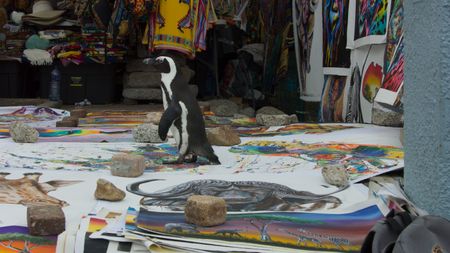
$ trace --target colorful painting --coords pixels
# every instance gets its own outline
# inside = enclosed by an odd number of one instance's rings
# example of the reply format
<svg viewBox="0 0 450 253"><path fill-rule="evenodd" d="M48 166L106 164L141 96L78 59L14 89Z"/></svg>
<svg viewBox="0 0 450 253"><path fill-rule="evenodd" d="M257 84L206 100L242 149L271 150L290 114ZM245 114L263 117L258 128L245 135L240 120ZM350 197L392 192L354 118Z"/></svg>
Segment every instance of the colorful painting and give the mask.
<svg viewBox="0 0 450 253"><path fill-rule="evenodd" d="M66 111L60 110L45 107L27 106L22 107L0 107L0 126L6 127L10 125L12 122L19 121L26 123L31 126L36 127L55 127L56 122L69 115L70 113Z"/></svg>
<svg viewBox="0 0 450 253"><path fill-rule="evenodd" d="M347 77L343 76L325 76L325 81L323 90L322 94L320 116L320 122L343 122L344 102L344 96Z"/></svg>
<svg viewBox="0 0 450 253"><path fill-rule="evenodd" d="M288 247L293 249L316 250L327 250L343 252L359 252L365 237L375 223L384 217L382 213L375 204L352 212L339 214L322 214L295 212L266 212L250 213L228 214L226 222L222 225L211 227L201 227L185 223L184 213L164 212L152 212L141 208L137 216L136 224L138 228L145 230L150 235L156 233L202 239L215 239L234 242L257 244L264 246L273 246Z"/></svg>
<svg viewBox="0 0 450 253"><path fill-rule="evenodd" d="M405 62L404 55L404 49L403 36L400 40L398 45L394 53L394 57L388 68L384 78L382 88L394 92L398 92L403 85L404 77L404 66Z"/></svg>
<svg viewBox="0 0 450 253"><path fill-rule="evenodd" d="M67 186L81 182L82 181L72 181L56 180L45 182L39 182L39 179L42 174L37 172L33 173L24 173L24 177L17 179L9 179L5 178L11 173L0 172L0 204L21 204L26 206L39 205L57 205L63 207L68 205L68 203L48 195L48 192L56 190L59 187Z"/></svg>
<svg viewBox="0 0 450 253"><path fill-rule="evenodd" d="M360 102L361 80L361 73L358 65L356 65L353 70L348 93L347 106L346 118L345 122L350 123L363 123L362 111Z"/></svg>
<svg viewBox="0 0 450 253"><path fill-rule="evenodd" d="M256 118L243 118L223 117L211 115L204 115L205 123L206 127L215 127L223 125L231 125L237 127L251 127L258 126L260 125L256 122Z"/></svg>
<svg viewBox="0 0 450 253"><path fill-rule="evenodd" d="M56 236L35 236L29 235L28 228L20 226L8 226L4 227L0 227L0 252L5 253L56 253L56 248L57 240Z"/></svg>
<svg viewBox="0 0 450 253"><path fill-rule="evenodd" d="M323 3L323 54L323 68L350 68L350 50L346 50L347 40L347 22L348 16L349 0L324 0ZM332 73L326 72L326 74L341 74L339 73Z"/></svg>
<svg viewBox="0 0 450 253"><path fill-rule="evenodd" d="M275 130L268 127L245 128L243 127L235 129L241 137L253 137L272 136L283 135L306 134L322 134L329 133L337 131L356 128L355 126L337 125L315 124L292 124L287 126L279 128Z"/></svg>
<svg viewBox="0 0 450 253"><path fill-rule="evenodd" d="M367 145L355 144L333 143L313 143L309 144L298 141L287 142L285 141L251 141L240 145L231 147L229 152L238 153L244 155L252 155L285 156L303 159L317 164L316 167L321 167L336 164L341 164L347 167L351 180L355 181L362 180L365 176L377 174L389 171L388 169L395 168L403 164L403 160L404 154L401 148L390 146Z"/></svg>
<svg viewBox="0 0 450 253"><path fill-rule="evenodd" d="M331 195L337 192L331 192L327 194L317 194L307 191L298 191L281 184L259 181L236 181L214 180L196 180L176 185L160 191L152 193L140 190L139 186L144 183L153 182L158 183L159 179L151 179L130 184L127 188L129 192L146 197L140 201L141 205L151 208L156 207L159 211L163 210L172 211L184 211L187 200L190 196L197 195L203 195L214 196L222 198L226 201L228 212L269 211L314 211L322 209L334 209L340 206L343 202L338 198Z"/></svg>
<svg viewBox="0 0 450 253"><path fill-rule="evenodd" d="M134 142L131 129L123 129L115 128L111 129L103 128L88 129L82 128L37 128L39 133L39 137L38 142ZM0 138L10 138L9 129L0 129Z"/></svg>
<svg viewBox="0 0 450 253"><path fill-rule="evenodd" d="M111 127L132 128L149 121L147 117L148 112L142 111L101 111L97 112L91 112L87 114L85 118L80 118L78 126L81 127L109 128Z"/></svg>
<svg viewBox="0 0 450 253"><path fill-rule="evenodd" d="M378 64L374 62L372 62L368 67L364 75L364 77L362 83L362 93L365 99L371 103L373 103L375 97L379 89L381 88L383 75L382 67Z"/></svg>
<svg viewBox="0 0 450 253"><path fill-rule="evenodd" d="M403 23L404 15L403 0L392 0L392 8L391 15L389 20L389 24L386 42L386 49L384 63L385 61L384 68L385 73L389 70L394 58L394 54L399 44L404 32Z"/></svg>
<svg viewBox="0 0 450 253"><path fill-rule="evenodd" d="M314 27L315 11L317 7L319 0L294 0L295 8L293 8L293 13L295 22L294 27L295 45L296 57L298 69L298 73L300 85L300 89L302 92L306 91L306 75L311 71L310 61Z"/></svg>
<svg viewBox="0 0 450 253"><path fill-rule="evenodd" d="M356 46L361 46L367 44L377 43L381 43L385 42L388 24L389 0L356 0L355 28L354 40ZM378 40L376 36L380 36ZM357 41L361 40L359 44ZM371 36L375 36L371 39Z"/></svg>

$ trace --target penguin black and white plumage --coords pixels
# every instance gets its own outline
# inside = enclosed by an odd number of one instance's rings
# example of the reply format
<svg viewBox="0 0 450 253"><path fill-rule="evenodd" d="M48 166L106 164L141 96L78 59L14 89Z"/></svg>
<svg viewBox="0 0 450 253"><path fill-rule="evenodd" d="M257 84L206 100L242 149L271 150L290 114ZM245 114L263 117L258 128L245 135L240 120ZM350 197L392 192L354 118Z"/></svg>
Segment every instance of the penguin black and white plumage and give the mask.
<svg viewBox="0 0 450 253"><path fill-rule="evenodd" d="M176 141L178 148L179 156L176 162L181 164L185 161L192 162L196 162L197 156L202 156L208 159L212 164L221 164L218 158L215 154L206 136L205 125L202 112L196 99L190 90L188 85L188 81L177 66L177 62L171 57L167 56L160 56L154 59L151 58L144 60L145 63L154 65L161 73L161 85L164 108L165 110L161 118L158 129L158 133L161 139L165 140L170 129ZM185 159L188 155L193 155L190 160Z"/></svg>

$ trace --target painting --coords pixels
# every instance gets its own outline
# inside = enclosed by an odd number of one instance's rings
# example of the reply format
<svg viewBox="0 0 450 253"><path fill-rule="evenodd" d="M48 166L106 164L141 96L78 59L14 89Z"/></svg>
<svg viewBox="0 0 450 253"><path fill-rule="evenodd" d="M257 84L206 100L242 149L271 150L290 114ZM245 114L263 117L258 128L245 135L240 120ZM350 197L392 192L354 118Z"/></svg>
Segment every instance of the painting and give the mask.
<svg viewBox="0 0 450 253"><path fill-rule="evenodd" d="M320 122L343 122L344 104L344 96L347 78L348 77L342 76L325 76L325 81L322 94L320 110Z"/></svg>
<svg viewBox="0 0 450 253"><path fill-rule="evenodd" d="M310 61L312 44L313 38L315 13L319 0L294 0L293 3L294 35L295 43L295 47L297 66L297 70L299 78L300 86L300 90L302 93L306 91L306 75L310 72L311 68Z"/></svg>
<svg viewBox="0 0 450 253"><path fill-rule="evenodd" d="M263 248L280 246L298 250L326 250L344 252L359 252L364 239L369 231L376 222L384 217L377 205L367 205L359 209L353 210L347 213L324 214L297 212L261 212L237 213L229 214L225 223L221 225L212 227L202 227L185 223L185 218L183 212L163 212L151 211L141 208L137 215L136 226L149 236L166 235L179 238L192 238L192 240L207 239L213 239L239 243L244 243L249 246L258 245ZM202 247L200 243L196 247Z"/></svg>
<svg viewBox="0 0 450 253"><path fill-rule="evenodd" d="M33 127L55 127L57 121L61 120L65 117L71 114L67 111L44 107L30 106L24 106L22 107L0 107L0 127L8 127L12 123L16 121L20 121L25 123Z"/></svg>
<svg viewBox="0 0 450 253"><path fill-rule="evenodd" d="M313 124L305 124L293 124L275 129L267 127L246 128L242 127L235 129L238 134L242 137L256 137L271 136L284 135L307 134L324 134L342 130L351 129L356 128L356 126L342 125Z"/></svg>
<svg viewBox="0 0 450 253"><path fill-rule="evenodd" d="M324 74L329 75L342 75L347 76L350 65L350 50L346 50L347 40L347 26L348 14L349 0L323 0L323 60Z"/></svg>
<svg viewBox="0 0 450 253"><path fill-rule="evenodd" d="M394 169L402 168L404 153L401 148L390 146L372 145L333 143L305 143L295 140L291 142L285 141L252 141L236 146L230 147L230 152L237 153L244 155L262 155L282 157L285 156L303 159L315 163L317 168L329 165L338 164L346 166L351 180L357 182L374 175L385 173Z"/></svg>
<svg viewBox="0 0 450 253"><path fill-rule="evenodd" d="M356 65L353 70L350 82L349 90L348 91L347 106L345 122L350 123L363 123L360 100L361 80L361 73L358 65Z"/></svg>
<svg viewBox="0 0 450 253"><path fill-rule="evenodd" d="M35 236L29 235L28 228L20 226L8 226L4 227L0 227L0 252L5 253L15 253L13 252L22 253L52 253L56 252L56 246L57 240L56 236Z"/></svg>
<svg viewBox="0 0 450 253"><path fill-rule="evenodd" d="M0 172L0 204L20 204L25 206L42 205L57 205L63 207L68 206L68 203L48 195L48 192L53 191L60 187L67 186L81 182L79 181L55 180L46 182L40 182L39 179L42 174L38 172L30 173L24 173L22 178L16 179L9 179L5 178L10 174L5 172Z"/></svg>
<svg viewBox="0 0 450 253"><path fill-rule="evenodd" d="M79 128L38 128L36 129L39 133L39 137L38 142L105 142L133 142L132 130L128 128L120 129L122 128L97 128L93 129ZM0 129L0 138L10 138L9 129Z"/></svg>
<svg viewBox="0 0 450 253"><path fill-rule="evenodd" d="M159 183L160 179L152 179L136 182L128 185L127 190L132 193L146 197L139 202L146 207L156 207L160 210L165 209L171 211L183 211L188 198L193 195L206 195L219 197L224 199L227 204L227 211L232 212L265 211L314 211L322 209L334 209L340 206L342 202L339 198L331 195L337 191L326 194L317 194L307 191L299 191L280 184L260 181L230 181L210 179L189 181L154 193L144 192L139 187L141 184L150 182ZM343 190L339 189L337 192Z"/></svg>
<svg viewBox="0 0 450 253"><path fill-rule="evenodd" d="M215 127L225 125L231 125L235 127L251 127L258 126L260 125L256 122L256 118L242 118L224 117L212 115L204 115L204 118L206 127Z"/></svg>
<svg viewBox="0 0 450 253"><path fill-rule="evenodd" d="M362 83L362 92L363 96L368 102L373 103L375 97L379 89L381 88L383 76L383 71L382 66L374 62L371 62L368 67L364 75L364 77Z"/></svg>
<svg viewBox="0 0 450 253"><path fill-rule="evenodd" d="M375 100L378 102L385 103L391 105L395 105L398 100L399 94L404 81L404 66L405 62L404 57L404 48L403 35L404 31L403 24L403 0L393 0L392 12L390 17L387 38L386 49L384 59L384 77L383 84Z"/></svg>
<svg viewBox="0 0 450 253"><path fill-rule="evenodd" d="M380 44L386 42L386 35L388 27L389 16L390 10L390 0L355 0L354 25L354 47L360 47L365 45L374 44Z"/></svg>

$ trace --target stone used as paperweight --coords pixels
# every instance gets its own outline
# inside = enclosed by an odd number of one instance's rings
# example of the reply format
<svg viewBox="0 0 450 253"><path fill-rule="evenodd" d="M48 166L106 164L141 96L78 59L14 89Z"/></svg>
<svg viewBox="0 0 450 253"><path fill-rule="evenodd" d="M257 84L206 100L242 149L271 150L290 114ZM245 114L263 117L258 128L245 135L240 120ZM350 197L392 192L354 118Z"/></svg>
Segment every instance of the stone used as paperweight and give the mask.
<svg viewBox="0 0 450 253"><path fill-rule="evenodd" d="M255 117L255 111L254 109L250 107L248 107L241 109L239 112L239 114L246 115L246 116L251 118Z"/></svg>
<svg viewBox="0 0 450 253"><path fill-rule="evenodd" d="M222 126L214 128L207 129L207 138L209 142L211 145L224 146L231 146L240 144L241 142L240 138L237 132L235 132L233 128L231 126L225 125L227 126Z"/></svg>
<svg viewBox="0 0 450 253"><path fill-rule="evenodd" d="M372 108L372 123L376 125L386 126L397 127L403 126L403 110L400 108L393 106L376 102L374 102L374 104Z"/></svg>
<svg viewBox="0 0 450 253"><path fill-rule="evenodd" d="M286 114L282 111L274 107L270 106L265 106L259 109L258 109L256 113L258 114L275 115L284 115Z"/></svg>
<svg viewBox="0 0 450 253"><path fill-rule="evenodd" d="M35 129L21 122L14 122L10 127L10 134L13 140L18 143L33 143L37 142L39 136L39 132Z"/></svg>
<svg viewBox="0 0 450 253"><path fill-rule="evenodd" d="M108 181L104 179L98 179L97 182L97 187L95 193L96 200L97 199L101 200L114 201L120 201L124 199L125 197L125 192L117 188L115 185Z"/></svg>
<svg viewBox="0 0 450 253"><path fill-rule="evenodd" d="M288 125L290 124L292 119L291 119L289 115L284 114L280 115L262 114L257 114L256 116L256 120L258 124L265 126L281 126Z"/></svg>
<svg viewBox="0 0 450 253"><path fill-rule="evenodd" d="M27 221L29 232L32 235L44 236L49 235L57 235L61 233L65 230L65 217L64 213L60 207L55 205L48 205L44 206L32 206L28 207L27 212Z"/></svg>
<svg viewBox="0 0 450 253"><path fill-rule="evenodd" d="M146 116L146 120L144 120L148 123L150 123L158 125L161 119L163 112L156 111L158 112L149 112Z"/></svg>
<svg viewBox="0 0 450 253"><path fill-rule="evenodd" d="M203 101L198 101L198 103L202 112L202 113L207 112L209 112L211 110L209 102Z"/></svg>
<svg viewBox="0 0 450 253"><path fill-rule="evenodd" d="M69 117L65 117L60 121L56 122L56 127L77 127L78 125L78 118L76 117L71 116Z"/></svg>
<svg viewBox="0 0 450 253"><path fill-rule="evenodd" d="M331 166L326 166L322 168L322 174L325 180L328 184L334 185L340 187L345 186L348 184L349 176L346 167L342 165L329 165Z"/></svg>
<svg viewBox="0 0 450 253"><path fill-rule="evenodd" d="M239 106L235 103L229 100L225 99L219 99L215 100L212 100L208 101L210 104L211 111L217 116L222 116L231 117L235 114L239 112Z"/></svg>
<svg viewBox="0 0 450 253"><path fill-rule="evenodd" d="M165 141L161 140L158 134L158 125L150 124L141 124L132 130L133 137L136 143L160 143Z"/></svg>
<svg viewBox="0 0 450 253"><path fill-rule="evenodd" d="M224 199L218 197L210 196L194 195L189 197L186 204L184 212L186 221L193 224L206 227L219 225L225 223L226 219L227 211L226 203Z"/></svg>
<svg viewBox="0 0 450 253"><path fill-rule="evenodd" d="M117 154L112 157L111 173L115 176L126 177L137 177L142 175L144 171L145 167L145 161L144 157L140 155L126 154Z"/></svg>
<svg viewBox="0 0 450 253"><path fill-rule="evenodd" d="M299 123L299 122L298 118L296 114L291 114L293 115L289 115L289 118L290 124Z"/></svg>
<svg viewBox="0 0 450 253"><path fill-rule="evenodd" d="M70 117L73 117L79 119L77 118L82 118L86 117L87 113L87 110L82 108L76 108L78 109L74 109L70 111Z"/></svg>

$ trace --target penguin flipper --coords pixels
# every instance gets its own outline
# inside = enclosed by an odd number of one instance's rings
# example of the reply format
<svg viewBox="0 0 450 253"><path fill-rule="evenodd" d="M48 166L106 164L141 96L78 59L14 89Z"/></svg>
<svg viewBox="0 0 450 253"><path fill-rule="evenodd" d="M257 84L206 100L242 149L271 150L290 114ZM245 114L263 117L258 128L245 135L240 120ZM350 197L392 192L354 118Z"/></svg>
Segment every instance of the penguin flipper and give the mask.
<svg viewBox="0 0 450 253"><path fill-rule="evenodd" d="M171 103L170 105L164 112L159 123L158 130L158 134L161 139L161 140L165 140L167 138L167 134L174 121L180 117L181 113L181 108L174 103Z"/></svg>

